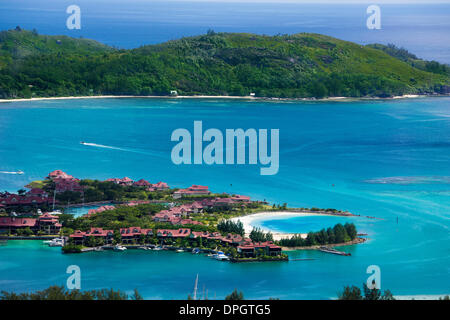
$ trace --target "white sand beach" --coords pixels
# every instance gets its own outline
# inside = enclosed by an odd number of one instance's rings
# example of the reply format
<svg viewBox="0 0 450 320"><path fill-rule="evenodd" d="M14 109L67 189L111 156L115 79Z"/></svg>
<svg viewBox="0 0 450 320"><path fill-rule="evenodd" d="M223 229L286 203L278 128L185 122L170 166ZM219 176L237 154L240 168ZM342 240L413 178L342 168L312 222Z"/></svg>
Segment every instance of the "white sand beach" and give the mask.
<svg viewBox="0 0 450 320"><path fill-rule="evenodd" d="M313 216L317 215L324 216L324 214L317 214L309 212L305 212L279 211L269 211L265 212L261 212L245 216L237 217L230 219L235 222L239 220L242 222L245 232L246 236L248 236L252 230L255 225L255 221L260 219L269 218L282 219L300 216ZM274 240L279 240L285 238L290 238L297 234L293 233L285 233L279 232L272 230L261 228L265 233L269 231L272 233ZM305 233L298 233L302 238L306 238L307 234Z"/></svg>
<svg viewBox="0 0 450 320"><path fill-rule="evenodd" d="M155 99L236 99L253 100L276 101L344 101L367 100L380 100L382 99L387 100L396 99L415 98L428 97L425 95L415 95L407 94L409 95L397 96L388 98L370 97L355 98L353 97L329 97L317 99L313 98L300 98L296 99L292 98L274 98L266 97L244 96L216 96L200 95L184 96L180 95L174 96L145 96L123 95L111 95L89 96L78 96L56 97L23 98L13 99L0 99L0 103L5 102L23 102L30 101L53 100L82 99L96 99L119 98L132 98Z"/></svg>

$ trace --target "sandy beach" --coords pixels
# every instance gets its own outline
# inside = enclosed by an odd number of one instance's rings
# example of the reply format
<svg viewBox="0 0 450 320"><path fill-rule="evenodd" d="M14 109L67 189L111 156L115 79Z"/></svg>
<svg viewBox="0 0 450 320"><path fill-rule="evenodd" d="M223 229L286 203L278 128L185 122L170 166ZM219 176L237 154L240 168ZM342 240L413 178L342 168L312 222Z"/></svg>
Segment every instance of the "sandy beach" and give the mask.
<svg viewBox="0 0 450 320"><path fill-rule="evenodd" d="M261 212L245 216L237 217L230 219L235 222L239 220L242 222L247 237L249 235L255 225L254 221L264 218L272 218L272 217L277 219L282 218L282 219L300 216L314 216L318 215L323 216L326 214L317 214L309 212L305 212L279 211L269 211L265 212ZM266 232L270 231L272 233L274 240L279 240L285 238L290 238L295 235L299 235L303 238L306 238L307 233L284 233L266 229L262 228L263 231Z"/></svg>
<svg viewBox="0 0 450 320"><path fill-rule="evenodd" d="M111 95L89 96L78 96L56 97L23 98L15 99L0 99L0 103L5 102L22 102L31 101L54 100L81 99L97 99L120 98L132 98L155 99L234 99L253 100L276 101L343 101L368 100L374 100L387 99L385 100L399 99L428 97L432 96L418 95L408 95L398 96L388 98L372 97L363 97L359 98L351 97L329 97L317 99L315 98L278 98L247 96L219 96L197 95L184 96L180 95L176 96L145 96L123 95Z"/></svg>

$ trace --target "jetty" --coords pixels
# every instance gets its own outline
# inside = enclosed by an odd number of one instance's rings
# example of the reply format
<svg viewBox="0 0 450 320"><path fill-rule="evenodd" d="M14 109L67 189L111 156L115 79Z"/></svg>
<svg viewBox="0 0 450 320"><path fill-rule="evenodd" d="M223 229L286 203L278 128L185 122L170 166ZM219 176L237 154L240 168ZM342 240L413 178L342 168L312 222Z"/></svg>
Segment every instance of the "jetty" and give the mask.
<svg viewBox="0 0 450 320"><path fill-rule="evenodd" d="M324 246L321 246L319 249L319 251L327 253L339 255L344 256L351 256L351 253L347 253L340 251L337 250L333 248Z"/></svg>

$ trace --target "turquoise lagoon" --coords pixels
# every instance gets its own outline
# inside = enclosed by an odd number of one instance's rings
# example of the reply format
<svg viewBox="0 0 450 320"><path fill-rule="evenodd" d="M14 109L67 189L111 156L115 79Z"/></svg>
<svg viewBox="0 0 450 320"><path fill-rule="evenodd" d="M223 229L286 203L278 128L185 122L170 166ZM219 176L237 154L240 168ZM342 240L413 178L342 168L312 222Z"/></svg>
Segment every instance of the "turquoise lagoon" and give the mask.
<svg viewBox="0 0 450 320"><path fill-rule="evenodd" d="M294 258L315 258L311 261L235 264L218 262L204 256L134 250L123 252L99 252L76 255L62 255L59 248L48 248L38 241L11 241L0 247L0 290L24 291L44 288L54 284L64 285L67 278L66 267L72 264L80 265L82 273L82 289L107 288L130 290L137 287L147 299L182 299L192 292L195 276L199 273L199 287L208 291L208 297L221 299L235 288L243 291L246 297L257 299L276 297L283 299L329 299L346 285L361 285L367 278L366 267L377 264L381 269L382 288L389 289L398 295L450 294L450 98L441 98L337 102L274 102L209 99L96 99L17 102L0 104L0 172L23 170L25 175L0 173L0 189L15 191L30 181L42 178L55 169L61 169L77 177L102 179L127 176L136 179L145 178L152 182L165 181L175 188L204 183L214 191L247 194L253 198L298 207L337 208L365 216L374 216L381 219L348 218L357 225L359 231L370 234L365 244L341 248L352 253L351 257L334 256L312 251L295 251L288 254ZM280 128L280 170L276 176L259 176L259 166L249 165L222 166L218 165L173 165L170 159L172 131L178 128L192 129L194 120L202 120L204 129L210 128ZM266 219L256 223L278 231L299 232L333 225L337 220L327 217L297 217L286 219ZM99 146L79 145L82 140Z"/></svg>

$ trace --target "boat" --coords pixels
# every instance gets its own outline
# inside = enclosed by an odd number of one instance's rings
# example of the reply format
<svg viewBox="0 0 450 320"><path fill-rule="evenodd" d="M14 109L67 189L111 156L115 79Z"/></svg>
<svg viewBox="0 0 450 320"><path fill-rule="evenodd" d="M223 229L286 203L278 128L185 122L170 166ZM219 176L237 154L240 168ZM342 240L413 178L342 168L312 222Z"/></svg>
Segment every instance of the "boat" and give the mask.
<svg viewBox="0 0 450 320"><path fill-rule="evenodd" d="M141 246L137 248L144 250L148 250L150 249L146 246Z"/></svg>
<svg viewBox="0 0 450 320"><path fill-rule="evenodd" d="M218 251L217 253L212 256L215 259L221 261L226 261L231 259L222 252L223 251Z"/></svg>
<svg viewBox="0 0 450 320"><path fill-rule="evenodd" d="M155 251L159 251L164 249L161 247L154 247L153 250Z"/></svg>
<svg viewBox="0 0 450 320"><path fill-rule="evenodd" d="M196 248L195 247L192 251L193 254L197 254L200 253L200 249Z"/></svg>
<svg viewBox="0 0 450 320"><path fill-rule="evenodd" d="M123 246L117 245L115 246L114 247L114 251L123 251L127 250L127 248Z"/></svg>
<svg viewBox="0 0 450 320"><path fill-rule="evenodd" d="M328 253L339 255L346 256L351 256L351 253L347 253L340 251L337 250L329 247L323 246L322 245L319 249L319 251L323 252Z"/></svg>
<svg viewBox="0 0 450 320"><path fill-rule="evenodd" d="M179 253L184 252L184 250L182 249L177 249L176 252Z"/></svg>
<svg viewBox="0 0 450 320"><path fill-rule="evenodd" d="M44 243L51 247L63 247L64 245L64 239L60 238L55 238L51 240L48 240L44 241Z"/></svg>
<svg viewBox="0 0 450 320"><path fill-rule="evenodd" d="M21 170L19 170L15 173L18 174L20 174L21 175L25 173Z"/></svg>

